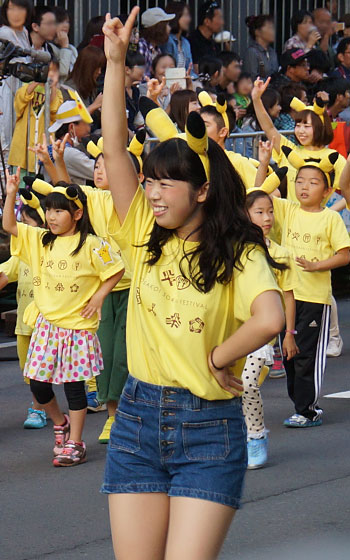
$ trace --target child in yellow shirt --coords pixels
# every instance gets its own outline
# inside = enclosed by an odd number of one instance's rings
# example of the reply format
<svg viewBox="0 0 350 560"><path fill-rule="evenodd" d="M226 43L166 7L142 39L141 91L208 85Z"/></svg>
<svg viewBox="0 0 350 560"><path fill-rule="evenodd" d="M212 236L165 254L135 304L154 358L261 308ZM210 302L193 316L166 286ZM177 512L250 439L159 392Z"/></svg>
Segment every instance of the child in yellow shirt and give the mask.
<svg viewBox="0 0 350 560"><path fill-rule="evenodd" d="M18 305L15 332L17 339L17 351L19 359L19 364L22 371L24 370L32 331L31 327L25 324L23 320L23 316L26 308L33 300L34 295L33 292L32 273L30 267L16 256L12 256L9 260L0 265L0 289L2 289L9 283L14 282L18 282L17 292L16 296ZM31 194L29 201L22 196L21 219L23 223L33 227L43 227L45 219L44 213L37 198ZM44 409L37 401L33 394L33 405L28 408L28 413L27 418L24 423L24 428L38 429L46 426L46 414ZM29 384L29 380L25 377L25 381Z"/></svg>
<svg viewBox="0 0 350 560"><path fill-rule="evenodd" d="M292 359L284 362L287 375L288 393L295 406L295 414L285 420L284 425L291 428L313 427L321 425L323 412L318 404L326 363L326 353L329 335L329 324L332 292L331 283L331 270L349 264L349 236L344 223L338 213L322 206L332 190L332 175L338 154L334 153L323 159L320 163L302 160L298 153L285 146L282 150L289 163L295 167L296 171L295 189L297 202L278 198L273 199L275 219L282 231L282 245L288 249L293 257L293 265L297 275L297 284L293 291L296 302L296 343L300 352Z"/></svg>
<svg viewBox="0 0 350 560"><path fill-rule="evenodd" d="M107 242L93 234L87 210L86 197L79 187L75 185L56 187L55 192L47 182L47 196L45 201L47 229L44 234L35 228L16 222L14 208L20 177L20 168L14 176L7 175L7 196L4 209L3 228L12 234L11 245L12 254L18 256L32 267L34 301L26 310L24 321L34 326L23 376L29 378L32 392L54 422L54 436L55 440L53 465L57 467L78 465L86 460L86 447L82 437L87 405L84 383L103 369L102 353L96 333L104 299L123 275L124 266L119 256L114 253ZM69 416L61 412L52 389L52 384L63 384L69 407Z"/></svg>
<svg viewBox="0 0 350 560"><path fill-rule="evenodd" d="M269 234L273 225L274 219L273 202L268 194L260 190L254 190L247 195L246 206L251 221L262 229L269 252L275 261L282 265L280 270L276 269L275 272L278 284L283 293L285 303L286 323L286 333L283 345L283 352L287 360L291 359L297 354L298 350L295 340L295 302L293 292L296 286L295 274L291 265L291 256L288 250L269 239ZM242 398L243 410L247 426L248 438L247 446L248 456L248 469L262 468L267 461L268 435L265 426L263 404L259 384L259 377L264 366L273 366L273 344L268 344L248 356L242 375L244 390Z"/></svg>

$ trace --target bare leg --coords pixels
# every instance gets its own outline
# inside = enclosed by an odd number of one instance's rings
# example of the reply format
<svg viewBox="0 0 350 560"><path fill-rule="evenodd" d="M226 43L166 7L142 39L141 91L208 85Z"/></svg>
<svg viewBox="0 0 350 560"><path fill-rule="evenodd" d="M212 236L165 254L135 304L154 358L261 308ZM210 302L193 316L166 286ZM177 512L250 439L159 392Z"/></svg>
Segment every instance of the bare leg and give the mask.
<svg viewBox="0 0 350 560"><path fill-rule="evenodd" d="M109 495L110 522L115 556L118 560L164 560L169 514L169 497L163 493L143 493L138 494L113 494Z"/></svg>
<svg viewBox="0 0 350 560"><path fill-rule="evenodd" d="M166 548L165 560L213 560L217 558L226 535L235 514L236 510L227 506L205 500L190 498L175 497L170 499L170 512L168 536Z"/></svg>
<svg viewBox="0 0 350 560"><path fill-rule="evenodd" d="M114 401L108 401L107 404L108 416L110 417L114 417L116 412L117 406L118 405L117 401L113 400Z"/></svg>
<svg viewBox="0 0 350 560"><path fill-rule="evenodd" d="M70 424L70 440L77 442L82 442L82 434L84 426L86 414L87 412L87 408L80 410L69 410Z"/></svg>
<svg viewBox="0 0 350 560"><path fill-rule="evenodd" d="M52 420L55 425L61 425L65 424L66 420L61 410L60 409L56 399L56 397L54 397L50 402L42 406L46 413Z"/></svg>

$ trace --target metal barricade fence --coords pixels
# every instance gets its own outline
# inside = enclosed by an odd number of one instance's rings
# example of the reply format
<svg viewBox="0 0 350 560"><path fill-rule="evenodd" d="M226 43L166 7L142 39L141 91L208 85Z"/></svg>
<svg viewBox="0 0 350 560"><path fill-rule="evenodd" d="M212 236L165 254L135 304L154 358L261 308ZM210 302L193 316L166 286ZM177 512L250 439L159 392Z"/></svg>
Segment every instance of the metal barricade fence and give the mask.
<svg viewBox="0 0 350 560"><path fill-rule="evenodd" d="M229 139L232 140L232 150L244 156L249 157L253 157L254 159L258 159L258 154L259 140L265 137L266 139L266 135L264 131L259 131L255 132L246 132L234 133L229 136ZM147 139L145 145L145 153L148 153L155 145L159 143L158 138L151 137ZM289 130L285 131L279 131L282 135L287 136L294 136L294 130ZM237 149L237 141L241 141L239 140L243 140L243 149ZM252 144L252 154L248 153L247 146L248 148L248 140L252 142L251 145L249 142L249 148Z"/></svg>

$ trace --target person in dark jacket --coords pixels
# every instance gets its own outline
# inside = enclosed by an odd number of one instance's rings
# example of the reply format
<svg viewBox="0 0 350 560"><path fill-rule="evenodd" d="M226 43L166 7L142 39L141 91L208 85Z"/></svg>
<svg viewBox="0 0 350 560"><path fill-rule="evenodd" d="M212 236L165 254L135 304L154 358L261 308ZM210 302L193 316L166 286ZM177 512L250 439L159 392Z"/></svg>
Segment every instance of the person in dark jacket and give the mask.
<svg viewBox="0 0 350 560"><path fill-rule="evenodd" d="M257 16L250 16L246 18L246 25L248 26L249 32L251 38L250 45L246 51L243 60L243 71L251 74L253 80L257 77L266 78L277 72L279 68L277 53L271 45L275 42L275 29L272 15L259 15Z"/></svg>

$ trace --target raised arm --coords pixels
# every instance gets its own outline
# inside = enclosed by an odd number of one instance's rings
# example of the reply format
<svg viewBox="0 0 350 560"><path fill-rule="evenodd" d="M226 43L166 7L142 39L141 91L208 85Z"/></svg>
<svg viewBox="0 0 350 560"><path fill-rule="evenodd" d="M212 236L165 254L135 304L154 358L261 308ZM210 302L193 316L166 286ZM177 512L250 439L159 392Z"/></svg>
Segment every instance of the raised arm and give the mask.
<svg viewBox="0 0 350 560"><path fill-rule="evenodd" d="M261 97L268 87L270 82L270 77L264 82L259 78L257 78L254 83L254 87L252 91L252 98L254 106L257 119L260 125L264 131L269 141L274 142L273 146L278 153L280 152L280 147L281 135L274 125L262 102Z"/></svg>
<svg viewBox="0 0 350 560"><path fill-rule="evenodd" d="M4 208L3 213L3 220L2 224L4 230L13 235L17 238L18 232L17 223L14 210L15 210L16 195L18 191L20 182L20 167L18 167L15 175L11 175L7 169L6 172L6 196Z"/></svg>
<svg viewBox="0 0 350 560"><path fill-rule="evenodd" d="M124 221L138 186L138 180L134 166L126 148L128 135L125 100L125 59L130 37L139 8L134 7L124 26L118 18L113 18L107 13L103 31L105 38L105 52L107 63L104 86L102 109L102 127L104 142L104 157L109 186L120 222Z"/></svg>

